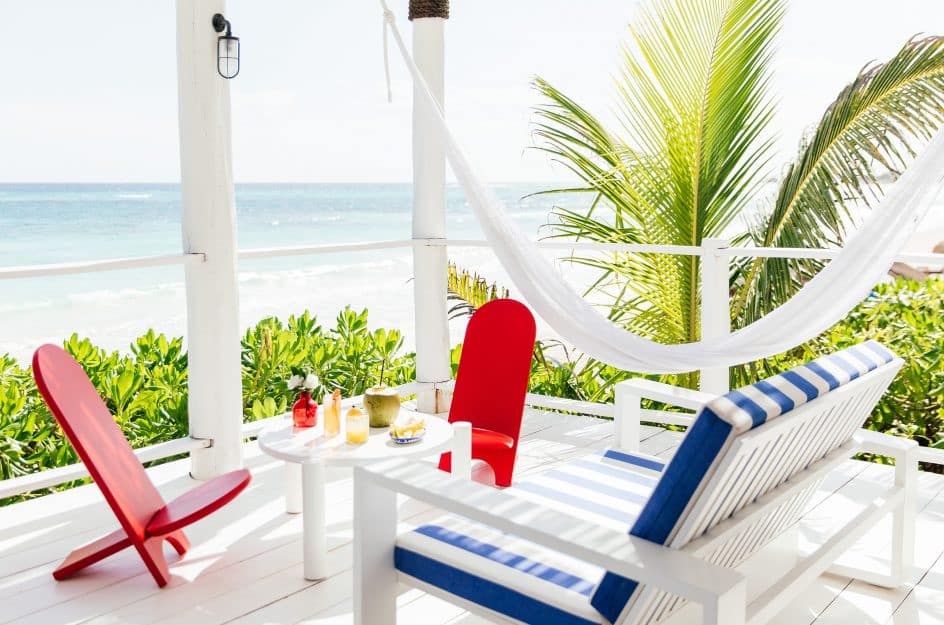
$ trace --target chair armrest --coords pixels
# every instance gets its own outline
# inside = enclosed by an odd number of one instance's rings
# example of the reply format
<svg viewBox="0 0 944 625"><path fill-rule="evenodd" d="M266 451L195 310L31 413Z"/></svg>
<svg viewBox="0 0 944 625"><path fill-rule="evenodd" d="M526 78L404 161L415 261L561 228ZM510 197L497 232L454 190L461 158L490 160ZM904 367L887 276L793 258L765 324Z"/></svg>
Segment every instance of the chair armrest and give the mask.
<svg viewBox="0 0 944 625"><path fill-rule="evenodd" d="M402 494L562 553L602 567L622 576L655 586L704 605L716 604L721 599L743 591L744 577L738 572L711 564L685 552L668 548L628 534L603 527L471 481L459 479L421 463L401 459L354 468L355 499L360 488L379 488Z"/></svg>
<svg viewBox="0 0 944 625"><path fill-rule="evenodd" d="M860 448L864 452L895 458L904 458L908 455L916 453L919 444L914 440L865 429L860 429L855 433L854 437Z"/></svg>
<svg viewBox="0 0 944 625"><path fill-rule="evenodd" d="M641 378L633 378L619 383L620 387L626 392L648 399L683 408L697 411L705 404L717 397L716 395L695 390L679 387Z"/></svg>

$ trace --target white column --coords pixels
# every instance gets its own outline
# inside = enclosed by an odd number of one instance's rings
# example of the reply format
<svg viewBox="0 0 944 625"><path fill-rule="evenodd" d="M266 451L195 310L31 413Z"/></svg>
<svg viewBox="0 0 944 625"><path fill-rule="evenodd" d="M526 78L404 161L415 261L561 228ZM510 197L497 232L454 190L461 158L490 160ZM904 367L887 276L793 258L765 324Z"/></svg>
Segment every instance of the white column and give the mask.
<svg viewBox="0 0 944 625"><path fill-rule="evenodd" d="M191 452L191 473L195 478L205 479L239 467L242 463L242 415L236 245L236 224L231 156L230 83L218 75L216 67L216 44L218 35L211 26L212 15L225 12L225 0L177 0L177 53L183 247L185 252L205 252L206 262L186 266L187 326L187 343L189 358L189 416L191 437L213 440L212 447Z"/></svg>
<svg viewBox="0 0 944 625"><path fill-rule="evenodd" d="M702 243L703 252L701 258L701 335L703 339L720 337L730 333L730 287L729 283L730 265L730 257L717 251L729 248L729 241L722 239L704 239ZM702 391L720 395L729 391L729 371L727 367L722 366L702 370L700 376L700 387Z"/></svg>
<svg viewBox="0 0 944 625"><path fill-rule="evenodd" d="M418 93L414 93L413 116L413 188L414 192L413 237L414 297L417 381L427 383L445 382L451 378L449 355L450 347L446 297L447 283L447 250L442 244L445 238L445 156L443 144L431 119L433 114ZM436 17L413 19L413 55L432 92L442 105L444 95L444 33L445 19ZM420 412L436 413L448 410L444 393L425 389L418 394L417 407Z"/></svg>

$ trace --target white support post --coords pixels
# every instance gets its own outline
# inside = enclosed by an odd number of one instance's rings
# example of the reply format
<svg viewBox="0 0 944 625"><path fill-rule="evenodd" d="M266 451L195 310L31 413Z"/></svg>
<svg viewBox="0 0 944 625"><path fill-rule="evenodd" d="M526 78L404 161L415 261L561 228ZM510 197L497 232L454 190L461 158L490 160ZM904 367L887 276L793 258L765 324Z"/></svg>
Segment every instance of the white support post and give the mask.
<svg viewBox="0 0 944 625"><path fill-rule="evenodd" d="M373 478L363 467L355 467L354 473L353 548L353 608L355 625L396 625L397 574L394 565L394 551L397 529L397 493L374 483Z"/></svg>
<svg viewBox="0 0 944 625"><path fill-rule="evenodd" d="M891 581L897 586L905 584L914 562L917 484L918 476L919 447L915 446L895 457L895 485L904 492L902 504L893 512L892 543L892 554L890 570Z"/></svg>
<svg viewBox="0 0 944 625"><path fill-rule="evenodd" d="M716 338L730 333L730 257L717 252L729 247L729 241L722 239L704 239L702 243L701 268L701 339ZM700 390L720 396L729 391L729 369L723 366L700 370Z"/></svg>
<svg viewBox="0 0 944 625"><path fill-rule="evenodd" d="M190 435L195 438L212 440L211 447L195 450L191 455L191 474L197 479L205 479L239 467L242 463L242 414L236 242L236 224L231 156L230 83L217 74L217 36L211 24L214 13L225 13L225 0L177 0L177 56L183 249L187 253L205 253L206 262L186 265L187 332Z"/></svg>
<svg viewBox="0 0 944 625"><path fill-rule="evenodd" d="M742 582L724 594L719 596L712 602L703 604L703 610L702 621L703 625L744 625L746 621L747 600L746 591L746 582Z"/></svg>
<svg viewBox="0 0 944 625"><path fill-rule="evenodd" d="M429 241L442 242L445 238L445 157L444 146L432 117L435 112L430 110L419 93L415 92L413 107L413 180L414 203L412 228L413 232L414 302L417 382L440 383L451 380L449 331L447 313L447 251L444 245L424 245ZM413 53L416 63L437 100L442 105L444 97L444 28L446 20L442 17L417 17L413 22ZM417 409L424 413L440 413L448 410L447 395L436 388L418 392Z"/></svg>
<svg viewBox="0 0 944 625"><path fill-rule="evenodd" d="M618 383L615 389L614 416L615 438L615 444L617 448L626 451L638 451L640 446L641 428L641 395L626 383Z"/></svg>
<svg viewBox="0 0 944 625"><path fill-rule="evenodd" d="M451 457L451 471L452 475L465 479L471 479L472 447L472 426L470 422L456 422L452 424L454 434Z"/></svg>

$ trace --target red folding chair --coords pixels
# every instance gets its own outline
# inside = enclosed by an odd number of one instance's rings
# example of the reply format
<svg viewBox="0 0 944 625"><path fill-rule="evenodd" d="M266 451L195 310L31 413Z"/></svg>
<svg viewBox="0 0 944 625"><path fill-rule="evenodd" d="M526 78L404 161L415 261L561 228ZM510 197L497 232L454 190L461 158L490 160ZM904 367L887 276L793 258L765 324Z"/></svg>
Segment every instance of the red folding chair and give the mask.
<svg viewBox="0 0 944 625"><path fill-rule="evenodd" d="M536 331L534 317L524 305L514 300L500 299L487 303L474 313L466 329L449 416L449 422L468 421L472 426L472 458L486 461L494 472L496 486L510 486L512 479L529 378ZM451 455L447 453L441 456L439 468L445 471L451 470Z"/></svg>
<svg viewBox="0 0 944 625"><path fill-rule="evenodd" d="M74 359L59 347L47 344L36 350L33 359L33 374L43 398L101 491L120 524L121 528L73 551L52 574L58 580L62 580L99 561L130 546L135 548L159 586L164 587L171 577L161 546L166 539L182 556L189 547L189 541L181 529L222 507L246 488L251 478L248 470L236 470L207 481L167 504L156 489L121 431L82 368Z"/></svg>

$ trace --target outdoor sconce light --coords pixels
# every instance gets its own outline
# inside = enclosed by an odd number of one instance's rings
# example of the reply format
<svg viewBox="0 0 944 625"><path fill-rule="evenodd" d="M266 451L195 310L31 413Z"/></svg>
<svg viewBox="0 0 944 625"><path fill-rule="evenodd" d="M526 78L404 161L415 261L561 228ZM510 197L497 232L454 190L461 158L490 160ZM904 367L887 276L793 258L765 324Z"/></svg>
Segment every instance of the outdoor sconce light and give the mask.
<svg viewBox="0 0 944 625"><path fill-rule="evenodd" d="M225 29L225 34L220 36L217 43L217 67L219 75L226 79L232 79L239 73L240 65L240 49L239 38L232 36L230 23L222 14L216 13L212 19L212 24L215 31L221 34Z"/></svg>

